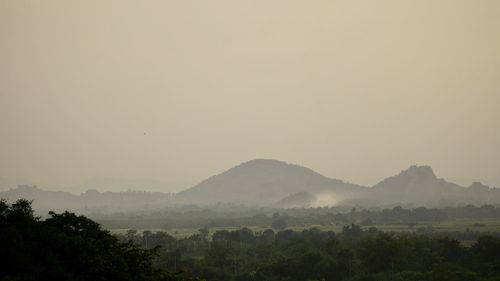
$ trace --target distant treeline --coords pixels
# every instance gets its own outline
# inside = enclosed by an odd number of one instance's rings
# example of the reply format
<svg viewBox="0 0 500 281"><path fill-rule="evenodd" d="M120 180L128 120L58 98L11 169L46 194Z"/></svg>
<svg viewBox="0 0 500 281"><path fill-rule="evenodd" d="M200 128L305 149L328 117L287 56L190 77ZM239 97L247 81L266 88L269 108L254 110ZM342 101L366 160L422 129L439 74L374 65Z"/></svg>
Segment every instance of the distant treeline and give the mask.
<svg viewBox="0 0 500 281"><path fill-rule="evenodd" d="M271 229L256 233L247 228L234 231L221 230L214 233L211 239L207 236L209 229L201 228L199 233L182 239L177 239L164 232L145 231L141 234L131 230L125 235L118 236L124 241L132 241L146 248L160 247L160 255L154 263L158 266L172 271L183 270L187 276L200 277L209 280L249 281L254 280L279 281L330 280L367 281L475 281L500 280L500 239L497 235L482 236L470 247L463 246L458 240L448 237L437 237L407 233L383 233L372 227L365 230L356 225L344 226L340 233L326 232L313 228L298 232L290 230L275 231Z"/></svg>
<svg viewBox="0 0 500 281"><path fill-rule="evenodd" d="M418 223L468 219L473 220L491 220L500 218L500 207L489 205L478 206L469 205L461 207L431 208L420 207L411 209L399 207L376 210L340 207L329 207L282 209L257 209L243 206L231 205L216 205L211 207L186 206L177 210L168 210L149 212L125 213L118 213L106 215L94 214L89 216L98 221L108 228L134 228L138 229L159 228L163 229L178 228L223 227L236 227L251 226L270 227L278 216L289 226L334 225L342 225L354 223L366 226L377 224L405 224L410 226Z"/></svg>
<svg viewBox="0 0 500 281"><path fill-rule="evenodd" d="M35 216L30 202L22 199L10 205L0 200L0 247L2 255L0 266L0 280L58 280L93 281L98 280L157 281L207 280L230 281L245 281L258 280L275 281L334 280L343 281L491 281L500 279L500 238L497 234L480 236L473 244L467 247L461 244L458 240L448 236L423 235L415 233L384 233L373 227L363 229L355 224L347 225L338 233L311 228L301 231L267 229L256 233L246 227L235 231L220 230L209 236L210 228L200 228L198 233L178 240L166 232L138 231L130 230L125 234L114 236L90 219L68 212L50 213L48 218L43 220ZM285 215L272 216L274 228L283 228Z"/></svg>

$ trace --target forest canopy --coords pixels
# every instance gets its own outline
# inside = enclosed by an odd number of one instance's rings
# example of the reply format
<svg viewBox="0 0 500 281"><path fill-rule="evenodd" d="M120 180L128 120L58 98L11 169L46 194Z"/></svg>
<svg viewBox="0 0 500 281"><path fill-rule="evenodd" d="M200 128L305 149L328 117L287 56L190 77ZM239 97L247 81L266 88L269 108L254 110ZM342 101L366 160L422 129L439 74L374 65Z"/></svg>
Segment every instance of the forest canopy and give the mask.
<svg viewBox="0 0 500 281"><path fill-rule="evenodd" d="M35 216L30 201L22 199L10 205L4 201L0 201L0 247L3 258L0 267L0 280L64 280L68 281L77 280L126 280L135 281L185 280L180 276L153 266L153 260L157 254L157 248L149 249L144 249L131 242L121 242L107 231L102 229L99 224L83 216L79 216L69 212L57 214L53 212L49 213L50 217L44 220Z"/></svg>
<svg viewBox="0 0 500 281"><path fill-rule="evenodd" d="M85 217L68 212L58 213L50 212L49 217L43 220L35 216L29 200L19 200L12 205L0 200L0 246L3 258L0 269L0 280L141 280L173 280L226 280L230 281L273 280L297 281L312 280L380 281L391 280L439 281L443 280L460 281L484 281L497 280L500 275L500 239L497 234L481 235L473 244L465 245L451 236L440 236L407 232L403 233L383 232L374 227L363 228L355 224L345 225L339 233L313 228L295 231L282 226L257 233L246 227L234 231L218 230L210 236L208 228L201 228L197 234L182 238L176 238L165 232L145 230L141 232L130 230L125 234L112 235L97 223Z"/></svg>

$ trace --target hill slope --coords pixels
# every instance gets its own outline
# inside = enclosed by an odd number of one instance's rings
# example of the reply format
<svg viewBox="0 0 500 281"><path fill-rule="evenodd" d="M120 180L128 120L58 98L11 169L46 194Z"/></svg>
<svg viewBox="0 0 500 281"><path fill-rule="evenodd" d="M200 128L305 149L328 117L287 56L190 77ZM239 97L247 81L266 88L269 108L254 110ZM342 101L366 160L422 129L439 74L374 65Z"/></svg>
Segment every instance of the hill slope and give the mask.
<svg viewBox="0 0 500 281"><path fill-rule="evenodd" d="M500 203L500 190L490 188L479 183L475 183L468 188L447 181L436 177L431 167L427 166L412 166L407 169L402 171L398 174L387 178L372 187L367 193L362 195L357 201L367 205L392 205L409 204L417 206L453 206L459 204L474 204L478 205L487 204L496 204Z"/></svg>
<svg viewBox="0 0 500 281"><path fill-rule="evenodd" d="M178 194L176 199L186 202L207 204L221 202L227 202L266 205L276 202L292 194L303 192L307 192L312 194L325 193L332 193L340 198L344 198L360 192L366 188L360 186L344 182L340 180L327 178L320 174L302 166L286 163L281 161L264 159L258 159L243 163L220 174L212 177L189 189Z"/></svg>
<svg viewBox="0 0 500 281"><path fill-rule="evenodd" d="M299 207L337 205L366 207L407 205L420 206L452 206L470 204L479 205L500 203L500 189L490 188L477 182L466 188L436 177L430 166L412 166L396 175L386 178L371 188L367 188L357 185L326 177L308 168L275 160L258 159L243 163L215 176L209 178L197 185L173 196L167 193L134 191L124 192L101 192L91 190L79 195L63 192L47 191L29 186L23 186L0 193L0 198L5 198L11 201L21 198L34 200L33 206L38 210L81 210L85 212L108 211L128 211L174 207L180 204L196 204L207 205L219 203L231 203L273 207Z"/></svg>
<svg viewBox="0 0 500 281"><path fill-rule="evenodd" d="M11 202L21 198L33 200L33 207L39 212L44 213L50 210L58 211L69 210L81 211L85 213L96 212L108 212L142 210L152 208L156 208L164 206L172 200L171 194L165 193L138 191L116 192L100 192L94 189L88 190L84 193L77 195L68 192L43 190L36 187L37 186L18 185L18 187L4 192L0 192L0 197Z"/></svg>

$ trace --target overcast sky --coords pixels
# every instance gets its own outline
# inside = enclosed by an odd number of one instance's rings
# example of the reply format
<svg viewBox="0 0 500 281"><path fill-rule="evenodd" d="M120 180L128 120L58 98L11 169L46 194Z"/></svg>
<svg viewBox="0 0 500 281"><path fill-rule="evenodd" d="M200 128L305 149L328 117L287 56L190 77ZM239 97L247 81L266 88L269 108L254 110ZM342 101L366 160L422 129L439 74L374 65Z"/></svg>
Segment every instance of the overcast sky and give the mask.
<svg viewBox="0 0 500 281"><path fill-rule="evenodd" d="M70 191L79 183L93 177L107 177L193 183L245 161L257 158L272 158L309 167L327 176L361 184L371 185L414 164L430 164L438 176L446 178L477 179L500 188L500 1L438 0L406 1L293 1L289 0L215 1L48 1L0 0L0 177L23 180Z"/></svg>

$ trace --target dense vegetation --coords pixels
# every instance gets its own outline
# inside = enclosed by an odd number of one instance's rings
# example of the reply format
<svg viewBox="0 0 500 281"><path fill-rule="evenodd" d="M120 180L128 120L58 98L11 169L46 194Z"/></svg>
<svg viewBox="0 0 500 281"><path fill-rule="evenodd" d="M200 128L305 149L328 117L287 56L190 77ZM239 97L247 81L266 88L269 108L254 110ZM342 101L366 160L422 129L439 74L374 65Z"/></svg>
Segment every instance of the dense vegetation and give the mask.
<svg viewBox="0 0 500 281"><path fill-rule="evenodd" d="M275 220L277 214L286 221L286 225L301 227L315 225L342 225L354 223L367 226L379 224L401 224L413 226L430 222L440 222L454 220L488 220L500 218L500 207L489 205L478 206L469 205L460 207L432 208L419 207L415 208L403 208L399 206L383 209L363 209L348 207L328 207L284 209L256 208L241 205L220 204L206 207L196 206L180 206L174 209L161 210L142 212L105 214L89 214L92 218L109 228L163 229L176 228L227 227L239 227L250 226L269 227Z"/></svg>
<svg viewBox="0 0 500 281"><path fill-rule="evenodd" d="M220 230L211 235L207 227L200 228L197 234L178 239L164 232L141 231L130 230L125 234L114 236L102 229L99 224L85 217L66 212L58 214L52 212L45 220L35 217L29 201L20 200L10 205L0 200L0 248L4 257L0 269L0 280L192 280L196 279L237 281L258 280L281 280L292 281L319 280L376 281L380 280L411 281L456 281L485 281L500 280L500 239L498 234L480 236L471 246L466 246L448 235L433 235L415 232L393 233L382 232L373 227L362 228L355 224L346 224L339 233L311 228L299 232L286 229L287 214L271 216L273 228L256 233L245 227L235 231ZM497 208L475 208L487 214ZM389 212L395 214L405 211L396 207ZM351 210L350 215L363 213Z"/></svg>
<svg viewBox="0 0 500 281"><path fill-rule="evenodd" d="M207 228L203 228L195 235L178 240L164 232L153 233L146 230L141 236L132 230L120 238L124 240L132 240L147 248L161 246L160 255L155 264L170 269L184 269L189 275L202 277L208 280L350 280L399 280L403 281L448 280L500 280L500 238L496 236L482 236L470 247L462 246L457 239L446 237L437 237L408 233L385 233L373 228L364 231L357 225L344 226L342 233L324 232L314 228L298 232L288 230L276 231L269 229L257 234L246 228L235 231L217 231L209 240Z"/></svg>
<svg viewBox="0 0 500 281"><path fill-rule="evenodd" d="M157 249L149 247L145 249L131 242L120 242L117 238L101 228L99 224L85 217L66 212L59 214L50 212L50 218L42 220L34 216L30 201L19 200L15 203L10 205L0 200L0 247L2 258L0 265L0 280L76 280L80 281L91 280L125 280L129 281L174 280L184 280L177 274L173 274L153 266L153 260L157 253Z"/></svg>

